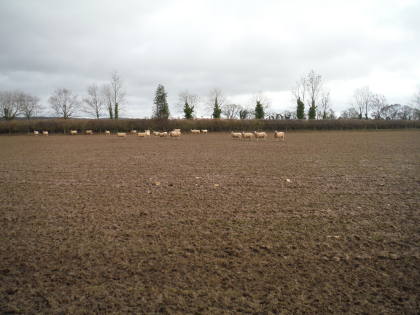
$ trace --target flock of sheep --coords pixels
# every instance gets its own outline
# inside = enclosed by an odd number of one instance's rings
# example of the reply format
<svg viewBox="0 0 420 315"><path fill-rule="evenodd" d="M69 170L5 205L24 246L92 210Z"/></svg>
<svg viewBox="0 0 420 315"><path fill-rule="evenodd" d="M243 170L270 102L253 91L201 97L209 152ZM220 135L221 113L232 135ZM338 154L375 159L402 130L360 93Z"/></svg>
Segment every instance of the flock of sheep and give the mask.
<svg viewBox="0 0 420 315"><path fill-rule="evenodd" d="M167 137L180 138L182 133L181 134L181 129L175 129L168 132L162 132L154 131L146 130L143 132L137 132L137 130L131 130L130 134L135 135L139 137L148 137L152 135L162 137ZM231 136L233 139L237 139L252 140L253 138L257 139L266 139L268 136L266 132L259 132L256 131L252 132L231 132ZM191 129L191 134L207 134L209 130L205 129ZM285 133L276 131L274 133L274 138L285 141ZM117 137L126 137L128 133L124 132L116 132ZM93 130L85 130L85 135L93 135ZM75 130L70 130L70 135L77 135L79 131ZM105 135L111 135L111 132L109 130L105 130ZM48 136L48 131L42 131L42 135ZM38 135L41 133L38 131L34 131L34 135Z"/></svg>

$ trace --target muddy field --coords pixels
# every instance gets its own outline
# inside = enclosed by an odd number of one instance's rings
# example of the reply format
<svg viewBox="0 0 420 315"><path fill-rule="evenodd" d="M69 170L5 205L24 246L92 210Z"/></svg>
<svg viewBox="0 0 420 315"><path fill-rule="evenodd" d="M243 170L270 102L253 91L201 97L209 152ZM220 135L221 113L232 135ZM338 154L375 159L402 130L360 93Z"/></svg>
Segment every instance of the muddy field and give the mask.
<svg viewBox="0 0 420 315"><path fill-rule="evenodd" d="M0 136L0 313L173 313L220 314L243 313L318 313L417 314L420 308L420 131L288 132L285 142L231 140L228 134L189 135L179 139L91 136Z"/></svg>

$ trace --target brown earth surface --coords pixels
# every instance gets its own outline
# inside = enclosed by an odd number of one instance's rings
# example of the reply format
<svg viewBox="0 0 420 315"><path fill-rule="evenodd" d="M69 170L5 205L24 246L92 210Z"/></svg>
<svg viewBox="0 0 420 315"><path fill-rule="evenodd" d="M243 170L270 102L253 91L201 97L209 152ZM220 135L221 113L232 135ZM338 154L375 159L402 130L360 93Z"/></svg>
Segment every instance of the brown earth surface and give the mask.
<svg viewBox="0 0 420 315"><path fill-rule="evenodd" d="M211 314L256 313L260 314L295 313L319 314L324 313L417 314L420 307L420 131L395 131L288 132L285 141L233 141L227 133L184 136L180 139L103 136L0 136L0 313L180 313Z"/></svg>

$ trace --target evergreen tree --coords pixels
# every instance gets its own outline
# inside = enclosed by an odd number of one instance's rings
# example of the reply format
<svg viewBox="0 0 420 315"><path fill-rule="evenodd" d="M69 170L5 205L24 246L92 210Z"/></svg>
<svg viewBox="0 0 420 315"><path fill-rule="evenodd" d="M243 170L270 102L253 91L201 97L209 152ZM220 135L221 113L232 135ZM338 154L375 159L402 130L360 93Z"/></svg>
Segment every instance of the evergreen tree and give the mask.
<svg viewBox="0 0 420 315"><path fill-rule="evenodd" d="M169 117L169 109L167 101L167 94L163 85L159 84L156 91L155 95L154 104L155 105L154 116L155 118L164 119L168 119Z"/></svg>
<svg viewBox="0 0 420 315"><path fill-rule="evenodd" d="M297 100L297 108L296 115L298 119L303 119L305 118L304 109L305 105L304 104L299 97Z"/></svg>
<svg viewBox="0 0 420 315"><path fill-rule="evenodd" d="M117 103L115 103L115 108L114 119L119 119L119 104Z"/></svg>
<svg viewBox="0 0 420 315"><path fill-rule="evenodd" d="M215 100L215 102L212 117L213 115L213 118L217 119L221 118L222 109L221 108L218 102L218 99L216 95Z"/></svg>
<svg viewBox="0 0 420 315"><path fill-rule="evenodd" d="M184 115L185 119L191 119L193 118L194 106L190 106L186 100L184 106L183 112L184 110Z"/></svg>
<svg viewBox="0 0 420 315"><path fill-rule="evenodd" d="M255 119L264 119L265 115L263 106L260 101L257 101L255 109Z"/></svg>
<svg viewBox="0 0 420 315"><path fill-rule="evenodd" d="M312 101L312 103L309 109L308 114L308 119L315 119L316 117L316 106L314 101Z"/></svg>

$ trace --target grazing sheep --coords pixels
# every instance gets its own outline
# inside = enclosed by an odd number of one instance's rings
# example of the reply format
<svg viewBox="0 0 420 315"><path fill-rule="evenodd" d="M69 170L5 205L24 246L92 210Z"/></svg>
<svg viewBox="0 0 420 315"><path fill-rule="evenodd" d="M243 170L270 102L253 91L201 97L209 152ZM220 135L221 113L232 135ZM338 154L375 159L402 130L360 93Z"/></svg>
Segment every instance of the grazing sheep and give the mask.
<svg viewBox="0 0 420 315"><path fill-rule="evenodd" d="M191 129L191 133L194 134L200 134L200 130L196 129Z"/></svg>
<svg viewBox="0 0 420 315"><path fill-rule="evenodd" d="M48 131L42 131L42 134L48 136L49 132L48 134Z"/></svg>
<svg viewBox="0 0 420 315"><path fill-rule="evenodd" d="M260 132L254 131L255 138L258 139L266 139L267 137L267 136L266 132Z"/></svg>
<svg viewBox="0 0 420 315"><path fill-rule="evenodd" d="M93 131L91 130L86 130L85 133L87 135L93 135Z"/></svg>
<svg viewBox="0 0 420 315"><path fill-rule="evenodd" d="M78 131L77 133L77 130L70 130L70 135L77 135Z"/></svg>
<svg viewBox="0 0 420 315"><path fill-rule="evenodd" d="M110 135L110 131L109 130L105 130L105 135Z"/></svg>
<svg viewBox="0 0 420 315"><path fill-rule="evenodd" d="M145 134L146 132L147 136L150 136L151 132L150 134L150 130L145 130Z"/></svg>
<svg viewBox="0 0 420 315"><path fill-rule="evenodd" d="M124 132L118 132L117 135L117 137L125 137L128 135Z"/></svg>
<svg viewBox="0 0 420 315"><path fill-rule="evenodd" d="M206 134L208 133L208 130L207 129L203 129L202 128L201 133Z"/></svg>
<svg viewBox="0 0 420 315"><path fill-rule="evenodd" d="M39 131L36 131L35 129L34 134L35 135L39 135Z"/></svg>
<svg viewBox="0 0 420 315"><path fill-rule="evenodd" d="M231 132L231 135L233 139L241 139L242 137L242 133L238 132Z"/></svg>
<svg viewBox="0 0 420 315"><path fill-rule="evenodd" d="M284 142L285 139L285 133L283 132L274 131L274 138L279 139L281 138Z"/></svg>
<svg viewBox="0 0 420 315"><path fill-rule="evenodd" d="M156 136L160 136L160 132L156 131L153 131L153 135Z"/></svg>
<svg viewBox="0 0 420 315"><path fill-rule="evenodd" d="M147 135L147 133L145 132L141 133L143 132L138 132L137 135L139 137L146 137Z"/></svg>
<svg viewBox="0 0 420 315"><path fill-rule="evenodd" d="M135 135L136 133L137 135L137 130L131 130L131 134Z"/></svg>
<svg viewBox="0 0 420 315"><path fill-rule="evenodd" d="M242 137L243 139L247 139L252 140L252 139L254 136L254 134L250 132L242 132Z"/></svg>
<svg viewBox="0 0 420 315"><path fill-rule="evenodd" d="M180 138L181 134L181 132L179 131L174 131L176 130L172 131L169 133L170 137L175 137Z"/></svg>
<svg viewBox="0 0 420 315"><path fill-rule="evenodd" d="M159 135L161 137L166 137L168 134L168 132L160 132Z"/></svg>

